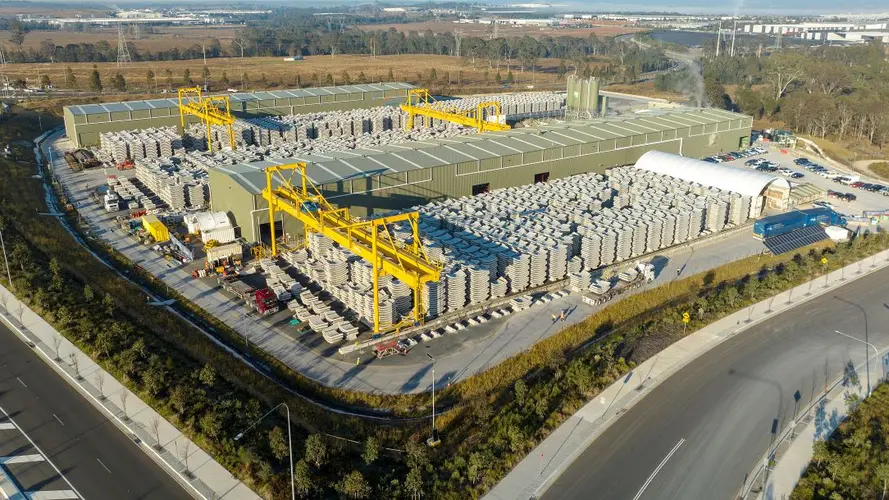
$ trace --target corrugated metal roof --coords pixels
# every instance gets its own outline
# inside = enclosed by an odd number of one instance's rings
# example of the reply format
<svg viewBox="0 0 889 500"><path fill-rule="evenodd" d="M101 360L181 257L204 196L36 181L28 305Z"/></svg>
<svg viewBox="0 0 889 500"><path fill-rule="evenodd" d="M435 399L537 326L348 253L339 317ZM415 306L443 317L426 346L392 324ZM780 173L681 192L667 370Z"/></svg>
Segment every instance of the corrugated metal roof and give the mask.
<svg viewBox="0 0 889 500"><path fill-rule="evenodd" d="M265 183L263 169L268 165L305 161L309 178L318 185L382 174L409 171L528 152L569 145L594 142L710 123L744 119L744 115L718 110L692 110L688 111L667 111L658 115L616 119L605 119L544 125L539 127L520 128L507 131L379 146L371 150L359 150L306 154L296 158L220 167L248 191L258 195ZM754 183L763 182L761 176L756 176Z"/></svg>
<svg viewBox="0 0 889 500"><path fill-rule="evenodd" d="M388 83L351 85L347 86L293 89L247 93L211 94L212 95L228 95L233 103L275 99L310 97L324 95L395 90L414 88L411 84L400 82L392 82ZM178 98L164 98L158 99L99 104L74 105L65 107L74 115L86 115L119 111L127 111L131 109L178 108Z"/></svg>

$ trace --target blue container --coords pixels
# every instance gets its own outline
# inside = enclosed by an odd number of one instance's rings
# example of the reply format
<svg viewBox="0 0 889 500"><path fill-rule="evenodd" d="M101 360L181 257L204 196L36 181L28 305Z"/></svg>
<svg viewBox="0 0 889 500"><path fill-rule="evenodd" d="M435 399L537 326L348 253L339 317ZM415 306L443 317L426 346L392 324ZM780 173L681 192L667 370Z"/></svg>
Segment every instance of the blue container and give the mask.
<svg viewBox="0 0 889 500"><path fill-rule="evenodd" d="M767 238L787 233L799 229L816 225L830 225L841 224L844 222L841 216L829 208L822 207L803 210L797 210L783 214L762 218L754 223L754 236L760 238Z"/></svg>

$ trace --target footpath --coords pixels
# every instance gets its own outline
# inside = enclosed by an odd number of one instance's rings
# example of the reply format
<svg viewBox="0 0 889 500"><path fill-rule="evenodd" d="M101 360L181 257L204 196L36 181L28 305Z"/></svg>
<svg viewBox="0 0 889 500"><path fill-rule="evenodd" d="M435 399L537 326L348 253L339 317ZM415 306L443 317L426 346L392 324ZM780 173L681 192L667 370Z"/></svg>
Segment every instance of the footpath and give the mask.
<svg viewBox="0 0 889 500"><path fill-rule="evenodd" d="M556 429L501 480L484 498L491 500L526 500L540 497L571 463L605 431L613 422L666 379L701 355L751 326L808 300L828 292L857 278L889 266L889 250L849 265L743 309L710 324L678 341L639 365L625 376L604 390ZM784 475L792 478L793 484L797 481L804 465L793 471L793 465L789 461ZM807 464L811 454L811 439L808 454L802 449L797 456ZM777 482L778 473L772 473ZM834 398L842 404L842 398ZM766 498L782 498L778 495ZM826 411L833 411L832 405Z"/></svg>
<svg viewBox="0 0 889 500"><path fill-rule="evenodd" d="M93 405L166 471L190 494L197 499L257 500L261 498L139 398L70 342L42 318L28 308L4 287L0 286L0 319L25 342L32 346L38 354ZM157 421L157 433L153 426Z"/></svg>

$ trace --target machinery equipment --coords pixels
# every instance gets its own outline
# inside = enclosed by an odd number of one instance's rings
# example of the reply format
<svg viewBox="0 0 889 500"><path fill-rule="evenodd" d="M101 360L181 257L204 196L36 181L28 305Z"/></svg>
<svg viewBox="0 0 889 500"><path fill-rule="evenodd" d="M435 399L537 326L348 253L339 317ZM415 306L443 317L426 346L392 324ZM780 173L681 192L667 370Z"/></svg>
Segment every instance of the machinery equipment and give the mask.
<svg viewBox="0 0 889 500"><path fill-rule="evenodd" d="M315 232L327 237L370 263L373 277L373 333L380 333L379 310L379 276L391 275L409 286L413 291L414 309L410 318L392 328L422 323L426 310L422 301L422 290L425 283L440 280L441 265L429 259L421 244L418 226L418 212L411 212L366 220L351 216L347 208L334 208L323 196L320 191L307 177L305 163L272 166L265 169L267 184L261 195L269 202L269 216L271 231L271 256L277 255L278 251L274 225L276 211L282 211L294 217L302 223L305 233ZM387 225L404 221L409 222L413 232L412 244L405 244L395 240ZM296 172L300 177L298 185L294 186L291 181Z"/></svg>
<svg viewBox="0 0 889 500"><path fill-rule="evenodd" d="M614 280L598 280L590 286L590 294L585 294L582 298L583 302L593 306L599 305L609 301L628 291L636 289L655 279L655 268L651 263L645 262L639 262L633 268L629 268L619 273Z"/></svg>
<svg viewBox="0 0 889 500"><path fill-rule="evenodd" d="M198 117L206 126L208 151L212 151L211 125L219 125L227 127L231 148L235 149L234 131L232 126L235 120L230 111L230 103L229 96L225 95L204 97L200 87L178 88L178 98L181 123L184 131L186 114Z"/></svg>
<svg viewBox="0 0 889 500"><path fill-rule="evenodd" d="M510 130L511 126L497 121L488 121L488 117L500 118L501 112L500 103L496 101L488 101L479 103L475 109L465 110L459 110L448 106L447 101L436 101L429 93L427 89L412 89L408 91L407 102L401 105L401 109L409 115L406 125L407 130L413 129L414 117L418 115L443 120L465 126L477 128L480 133L489 130Z"/></svg>

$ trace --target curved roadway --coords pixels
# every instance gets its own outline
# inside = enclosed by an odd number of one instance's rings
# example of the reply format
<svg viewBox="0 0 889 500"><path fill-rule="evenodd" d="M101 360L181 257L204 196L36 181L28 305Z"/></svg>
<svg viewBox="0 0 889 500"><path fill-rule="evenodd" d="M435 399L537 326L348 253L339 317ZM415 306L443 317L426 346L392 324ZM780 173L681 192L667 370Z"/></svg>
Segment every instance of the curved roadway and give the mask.
<svg viewBox="0 0 889 500"><path fill-rule="evenodd" d="M653 499L714 500L735 498L744 481L771 444L775 424L779 434L800 408L804 407L830 383L842 375L846 362L864 363L867 346L835 334L835 330L869 340L879 348L889 345L889 270L882 270L798 306L731 338L675 373L618 419L574 461L546 492L543 499L580 499L649 500ZM878 360L871 362L872 378L882 373ZM861 369L860 382L865 385L866 375Z"/></svg>

